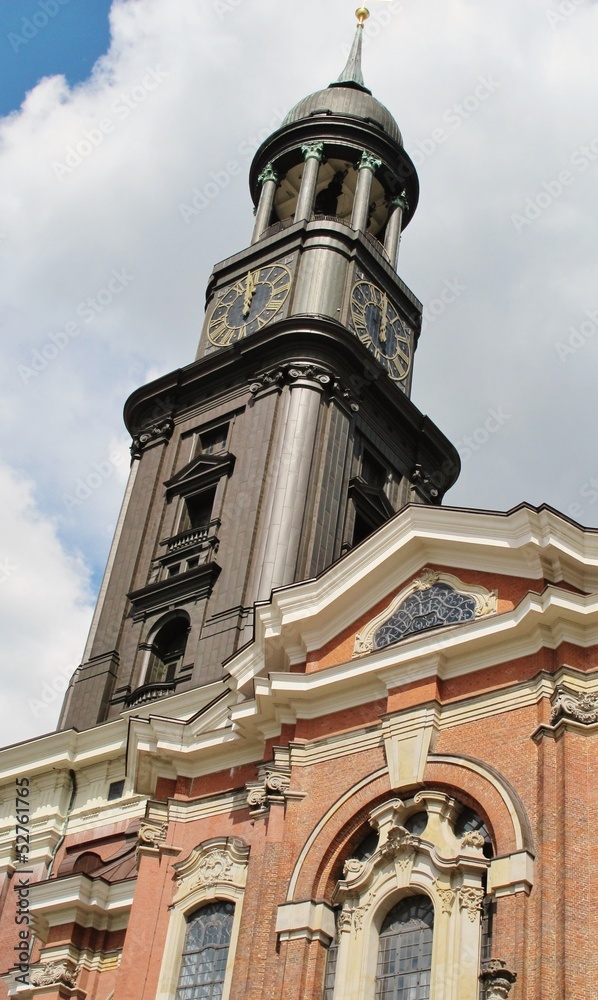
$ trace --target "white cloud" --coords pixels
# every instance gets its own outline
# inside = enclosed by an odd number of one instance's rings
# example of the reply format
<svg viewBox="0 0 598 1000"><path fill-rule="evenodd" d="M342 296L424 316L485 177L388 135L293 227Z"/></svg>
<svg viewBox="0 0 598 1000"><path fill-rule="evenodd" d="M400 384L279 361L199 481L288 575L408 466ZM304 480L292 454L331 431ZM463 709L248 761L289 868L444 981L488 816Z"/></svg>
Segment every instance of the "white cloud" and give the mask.
<svg viewBox="0 0 598 1000"><path fill-rule="evenodd" d="M88 583L89 573L82 557L67 554L60 541L56 524L43 515L36 502L34 486L5 465L0 465L0 501L3 513L0 529L0 630L2 645L0 656L2 681L1 736L3 744L10 744L50 730L55 726L64 691L70 676L79 662L88 628L92 606Z"/></svg>
<svg viewBox="0 0 598 1000"><path fill-rule="evenodd" d="M53 664L75 661L83 632L72 624L91 570L97 582L115 523L126 463L79 507L67 512L63 498L124 443L121 413L125 396L149 377L192 361L202 316L204 289L213 264L246 245L253 224L246 178L253 149L295 101L338 76L353 26L345 0L305 0L299 5L267 0L216 3L211 0L121 0L112 6L112 46L87 83L70 90L61 76L44 80L29 94L20 112L0 121L0 323L3 331L0 412L4 461L34 485L39 521L55 542L45 550L71 588L68 600L51 602ZM597 430L594 383L598 351L598 326L571 355L557 349L598 305L595 285L598 146L593 93L598 7L588 1L557 26L548 22L549 0L504 0L500 8L458 0L373 0L363 65L368 86L397 116L408 150L415 156L440 128L447 137L418 158L422 194L418 212L403 240L399 272L425 304L434 299L446 280L459 279L468 289L424 332L416 358L413 400L456 442L483 426L490 407L501 408L511 416L466 463L448 503L506 508L524 499L576 510L581 521L596 523L598 512L586 485L598 472L593 446ZM221 192L186 224L179 210L217 174L229 177ZM535 213L529 206L567 168L574 180L518 230L512 216ZM14 630L15 663L30 662L29 639ZM16 676L7 671L3 704L17 704ZM475 109L472 98L482 79L498 81ZM115 272L131 276L109 302L107 292ZM9 494L17 512L24 510L22 495ZM24 617L41 612L24 598ZM594 140L597 152L586 155L578 151Z"/></svg>

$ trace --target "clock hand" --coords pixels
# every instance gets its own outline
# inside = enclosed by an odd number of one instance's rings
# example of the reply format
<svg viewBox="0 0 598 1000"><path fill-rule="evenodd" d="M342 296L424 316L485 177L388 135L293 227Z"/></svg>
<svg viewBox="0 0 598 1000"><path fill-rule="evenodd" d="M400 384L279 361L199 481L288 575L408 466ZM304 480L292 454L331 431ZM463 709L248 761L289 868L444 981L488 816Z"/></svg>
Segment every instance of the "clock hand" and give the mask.
<svg viewBox="0 0 598 1000"><path fill-rule="evenodd" d="M245 319L249 315L252 299L256 289L256 283L254 275L250 272L248 272L246 280L246 288L244 297L243 316Z"/></svg>
<svg viewBox="0 0 598 1000"><path fill-rule="evenodd" d="M387 307L388 301L385 294L383 298L379 336L380 343L385 344L387 339L387 322L388 324Z"/></svg>

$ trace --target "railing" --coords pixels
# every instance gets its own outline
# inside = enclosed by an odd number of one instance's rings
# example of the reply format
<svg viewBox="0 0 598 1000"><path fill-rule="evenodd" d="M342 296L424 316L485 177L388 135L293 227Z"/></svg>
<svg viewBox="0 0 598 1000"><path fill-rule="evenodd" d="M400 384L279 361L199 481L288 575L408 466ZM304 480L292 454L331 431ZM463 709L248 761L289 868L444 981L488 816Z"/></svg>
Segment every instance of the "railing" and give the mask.
<svg viewBox="0 0 598 1000"><path fill-rule="evenodd" d="M206 542L210 539L210 536L219 525L220 521L217 518L204 525L199 526L180 533L168 540L167 545L167 553L169 554L180 551L194 545Z"/></svg>
<svg viewBox="0 0 598 1000"><path fill-rule="evenodd" d="M163 682L159 683L147 684L140 687L127 696L126 701L127 708L133 707L148 703L175 692L176 686L175 682Z"/></svg>

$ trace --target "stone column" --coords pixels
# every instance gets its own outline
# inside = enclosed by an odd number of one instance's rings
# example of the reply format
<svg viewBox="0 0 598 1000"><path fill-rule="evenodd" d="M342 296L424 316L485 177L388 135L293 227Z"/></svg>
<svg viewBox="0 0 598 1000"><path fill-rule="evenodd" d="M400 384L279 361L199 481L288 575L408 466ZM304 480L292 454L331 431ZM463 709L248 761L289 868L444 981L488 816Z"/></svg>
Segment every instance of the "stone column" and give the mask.
<svg viewBox="0 0 598 1000"><path fill-rule="evenodd" d="M254 227L252 237L252 244L258 241L268 227L274 203L274 199L279 180L277 172L274 169L272 163L268 163L265 168L259 176L258 180L262 185L259 202L257 207Z"/></svg>
<svg viewBox="0 0 598 1000"><path fill-rule="evenodd" d="M487 1000L506 1000L517 978L517 974L507 969L505 962L497 959L493 959L484 964L483 970L479 978L485 984Z"/></svg>
<svg viewBox="0 0 598 1000"><path fill-rule="evenodd" d="M405 189L401 194L390 201L390 211L386 229L385 240L384 246L387 254L392 265L396 270L402 225L404 211L408 208L408 204Z"/></svg>
<svg viewBox="0 0 598 1000"><path fill-rule="evenodd" d="M295 213L295 222L311 219L315 202L317 181L320 165L324 158L323 149L323 144L319 142L313 142L302 146L300 151L304 154L305 165Z"/></svg>
<svg viewBox="0 0 598 1000"><path fill-rule="evenodd" d="M371 153L364 151L357 166L358 177L351 221L352 228L365 232L367 228L371 188L373 177L376 170L382 165L380 160L376 159Z"/></svg>

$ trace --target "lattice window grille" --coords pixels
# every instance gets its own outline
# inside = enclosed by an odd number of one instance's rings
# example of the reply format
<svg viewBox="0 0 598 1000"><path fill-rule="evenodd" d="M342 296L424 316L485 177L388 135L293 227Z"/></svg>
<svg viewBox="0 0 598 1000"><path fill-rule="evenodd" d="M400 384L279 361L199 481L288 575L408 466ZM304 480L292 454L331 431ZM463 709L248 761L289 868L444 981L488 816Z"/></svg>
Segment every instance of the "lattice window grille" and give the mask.
<svg viewBox="0 0 598 1000"><path fill-rule="evenodd" d="M438 582L426 589L420 589L409 595L397 610L383 625L378 628L374 636L373 648L378 649L404 638L409 635L446 625L454 625L474 619L476 615L476 601L474 597L460 593L446 583Z"/></svg>
<svg viewBox="0 0 598 1000"><path fill-rule="evenodd" d="M188 921L177 991L175 1000L221 1000L222 996L235 906L229 902L218 902L204 907L192 914Z"/></svg>
<svg viewBox="0 0 598 1000"><path fill-rule="evenodd" d="M415 896L403 900L390 911L382 926L379 945L376 982L376 1000L429 1000L430 992L433 931L433 904L427 897Z"/></svg>

